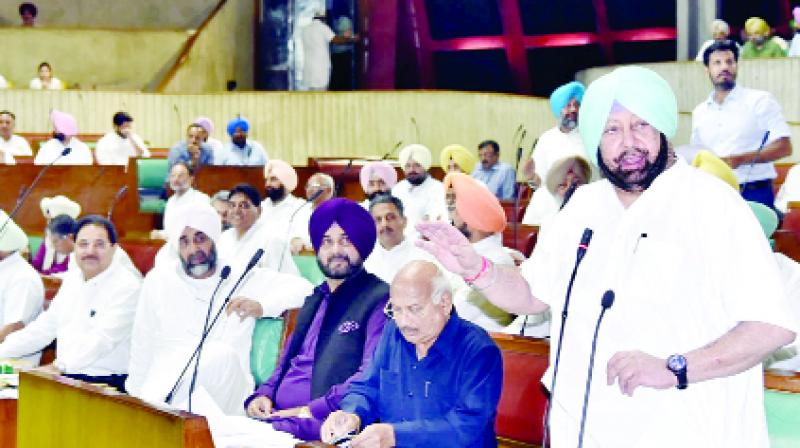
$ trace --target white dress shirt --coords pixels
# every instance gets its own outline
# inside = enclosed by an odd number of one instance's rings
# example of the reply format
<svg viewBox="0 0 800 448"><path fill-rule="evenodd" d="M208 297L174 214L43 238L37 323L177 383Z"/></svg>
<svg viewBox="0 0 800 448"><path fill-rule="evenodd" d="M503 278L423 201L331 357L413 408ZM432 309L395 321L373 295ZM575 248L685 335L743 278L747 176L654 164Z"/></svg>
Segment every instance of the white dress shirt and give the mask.
<svg viewBox="0 0 800 448"><path fill-rule="evenodd" d="M59 159L55 164L58 165L93 165L93 156L91 151L88 146L76 137L72 137L66 146L60 141L54 138L49 140L41 146L34 159L34 164L39 165L45 165L49 164L62 154L63 150L67 147L71 148L71 152Z"/></svg>
<svg viewBox="0 0 800 448"><path fill-rule="evenodd" d="M155 402L163 402L200 340L214 289L220 281L219 272L207 279L192 279L177 265L158 267L149 272L144 282L133 329L129 374L126 387L131 394ZM222 311L207 338L201 357L197 385L207 390L219 407L227 414L242 414L244 410L242 404L254 387L250 364L250 354L255 320L250 317L243 320L237 315ZM250 298L261 303L265 317L278 317L284 310L302 307L303 299L313 291L312 285L302 278L278 273L270 270L256 268L247 276L233 296ZM234 269L214 297L209 322L213 319L242 272ZM188 369L173 401L175 405L187 400L193 366Z"/></svg>
<svg viewBox="0 0 800 448"><path fill-rule="evenodd" d="M0 136L0 150L3 154L3 163L8 164L16 164L14 156L32 156L32 151L28 142L25 138L12 134L10 138L7 140Z"/></svg>
<svg viewBox="0 0 800 448"><path fill-rule="evenodd" d="M131 330L141 281L121 265L112 263L109 268L88 281L84 280L83 275L67 275L49 308L23 329L8 336L0 346L0 358L24 356L41 350L54 339L58 340L56 363L64 367L66 373L102 376L127 373Z"/></svg>
<svg viewBox="0 0 800 448"><path fill-rule="evenodd" d="M0 261L0 328L10 324L20 322L27 325L36 318L42 310L44 299L44 288L41 278L34 268L17 252ZM25 358L37 365L39 361L40 352Z"/></svg>
<svg viewBox="0 0 800 448"><path fill-rule="evenodd" d="M796 164L789 170L783 183L776 196L774 206L783 213L788 213L788 203L794 201L800 201L800 164Z"/></svg>
<svg viewBox="0 0 800 448"><path fill-rule="evenodd" d="M256 266L267 268L284 273L299 276L299 270L294 262L288 241L280 238L277 234L270 232L268 227L259 218L245 233L240 239L238 232L235 228L230 228L222 232L216 244L217 252L220 258L226 260L234 271L243 269L251 259L258 249L263 249L264 253Z"/></svg>
<svg viewBox="0 0 800 448"><path fill-rule="evenodd" d="M300 238L304 241L309 241L308 230L308 223L310 218L312 205L304 199L295 196L290 193L283 200L275 205L269 197L262 201L261 205L262 211L259 220L264 226L267 232L272 234L276 238L285 239L290 242L292 238Z"/></svg>
<svg viewBox="0 0 800 448"><path fill-rule="evenodd" d="M226 145L219 158L215 153L214 162L215 165L236 166L263 166L267 164L268 158L266 151L260 143L254 140L247 139L243 149L233 144L232 142Z"/></svg>
<svg viewBox="0 0 800 448"><path fill-rule="evenodd" d="M375 275L385 282L390 284L397 273L408 263L415 260L429 260L432 258L426 252L415 245L414 241L406 237L401 243L391 249L387 250L377 240L373 250L364 263L364 268L369 272Z"/></svg>
<svg viewBox="0 0 800 448"><path fill-rule="evenodd" d="M692 127L691 144L707 148L720 157L725 157L758 150L766 132L770 131L765 146L780 138L790 136L790 129L782 113L780 105L769 92L736 86L727 96L721 105L716 103L713 91L705 101L696 106L692 114ZM735 169L739 184L775 178L777 174L772 162L744 164Z"/></svg>
<svg viewBox="0 0 800 448"><path fill-rule="evenodd" d="M133 143L135 143L137 147L142 148L142 157L150 157L150 152L142 139L139 135L132 133L129 138L122 138L117 132L113 131L106 134L98 141L95 152L98 165L127 165L129 158L136 156L136 150Z"/></svg>
<svg viewBox="0 0 800 448"><path fill-rule="evenodd" d="M407 238L417 239L419 235L415 228L416 223L424 221L435 221L448 219L444 188L443 183L429 176L418 186L413 185L405 179L395 185L392 189L392 195L400 199L403 205L407 223L405 233Z"/></svg>

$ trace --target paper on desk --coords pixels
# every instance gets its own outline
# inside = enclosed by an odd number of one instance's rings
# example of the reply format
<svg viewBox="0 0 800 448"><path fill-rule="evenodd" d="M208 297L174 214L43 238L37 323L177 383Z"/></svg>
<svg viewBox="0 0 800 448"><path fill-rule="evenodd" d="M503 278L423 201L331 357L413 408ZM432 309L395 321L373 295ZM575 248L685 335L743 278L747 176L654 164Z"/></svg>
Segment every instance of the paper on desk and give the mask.
<svg viewBox="0 0 800 448"><path fill-rule="evenodd" d="M217 448L292 448L300 441L288 433L277 431L269 424L248 418L244 416L226 416L204 388L198 387L192 395L192 413L205 416L209 425L214 443ZM177 406L186 409L186 403L182 403Z"/></svg>

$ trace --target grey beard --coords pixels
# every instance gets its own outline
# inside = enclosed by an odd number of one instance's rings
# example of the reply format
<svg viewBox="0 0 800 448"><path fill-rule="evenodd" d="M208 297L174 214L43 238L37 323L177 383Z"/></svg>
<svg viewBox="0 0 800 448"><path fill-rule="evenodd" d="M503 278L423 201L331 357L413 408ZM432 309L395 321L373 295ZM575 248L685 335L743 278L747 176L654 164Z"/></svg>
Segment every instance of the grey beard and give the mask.
<svg viewBox="0 0 800 448"><path fill-rule="evenodd" d="M578 125L577 121L572 119L568 117L564 117L561 121L561 127L570 131L574 130L577 126Z"/></svg>

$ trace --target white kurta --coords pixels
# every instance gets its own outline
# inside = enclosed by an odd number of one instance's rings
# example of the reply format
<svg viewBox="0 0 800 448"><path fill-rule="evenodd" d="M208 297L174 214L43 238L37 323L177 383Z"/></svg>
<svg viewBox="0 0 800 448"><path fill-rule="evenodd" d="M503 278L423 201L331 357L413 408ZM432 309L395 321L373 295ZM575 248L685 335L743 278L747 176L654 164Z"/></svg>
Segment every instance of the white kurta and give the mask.
<svg viewBox="0 0 800 448"><path fill-rule="evenodd" d="M295 237L303 239L305 241L309 241L308 228L312 205L304 199L288 194L284 199L277 204L275 204L268 198L263 201L261 205L262 211L259 219L265 227L267 232L272 234L274 238L284 238L288 241Z"/></svg>
<svg viewBox="0 0 800 448"><path fill-rule="evenodd" d="M112 263L109 268L86 282L82 275L67 275L49 308L23 329L8 336L0 346L0 358L24 356L41 350L57 337L58 343L56 361L64 366L67 373L101 376L127 373L130 345L130 337L141 281L121 265Z"/></svg>
<svg viewBox="0 0 800 448"><path fill-rule="evenodd" d="M20 322L27 325L41 312L44 300L44 289L42 281L38 273L17 251L16 252L0 262L0 328L10 324ZM26 359L38 365L40 353L36 353Z"/></svg>
<svg viewBox="0 0 800 448"><path fill-rule="evenodd" d="M36 90L63 90L64 86L60 79L55 77L51 77L49 84L46 88L38 77L33 79L29 83L29 89Z"/></svg>
<svg viewBox="0 0 800 448"><path fill-rule="evenodd" d="M14 156L32 156L32 151L29 144L25 138L12 134L8 140L6 140L2 137L0 137L0 150L3 154L3 159L2 163L7 164L16 164Z"/></svg>
<svg viewBox="0 0 800 448"><path fill-rule="evenodd" d="M796 321L800 321L800 263L797 262L781 253L775 253L774 255L779 268L791 310ZM788 370L800 372L800 339L799 337L791 344L777 350L765 363L765 367L775 369Z"/></svg>
<svg viewBox="0 0 800 448"><path fill-rule="evenodd" d="M335 36L335 34L328 25L318 19L314 19L309 25L302 29L301 34L302 44L304 57L303 62L303 79L305 86L309 89L326 89L329 85L331 69L330 48L330 42Z"/></svg>
<svg viewBox="0 0 800 448"><path fill-rule="evenodd" d="M220 259L226 260L234 271L243 269L251 259L258 249L264 249L264 253L257 265L258 266L293 275L300 275L299 270L293 260L288 241L275 237L264 224L261 220L257 220L240 239L236 228L231 228L223 232L219 238L216 245L218 255Z"/></svg>
<svg viewBox="0 0 800 448"><path fill-rule="evenodd" d="M212 294L219 280L218 273L208 279L199 280L188 277L179 266L153 268L144 281L133 330L129 374L126 387L131 394L149 401L160 402L164 400L200 341ZM224 310L207 338L201 357L197 385L205 389L226 414L243 414L243 401L252 392L254 385L250 367L250 353L255 320L251 318L241 319L237 314L229 315ZM259 301L264 309L264 316L276 317L286 310L299 307L314 288L304 279L257 268L248 275L232 296L249 298ZM242 272L234 270L214 297L210 321L214 318ZM172 404L178 404L187 400L193 365L188 370Z"/></svg>
<svg viewBox="0 0 800 448"><path fill-rule="evenodd" d="M419 235L415 228L416 223L426 221L448 220L448 215L445 197L445 192L443 184L429 175L421 185L414 186L405 179L396 184L392 189L392 195L400 199L403 205L407 223L405 233L407 238L417 239Z"/></svg>
<svg viewBox="0 0 800 448"><path fill-rule="evenodd" d="M390 250L386 250L377 240L372 252L364 263L364 268L369 272L375 275L385 282L390 284L397 273L408 263L415 260L430 260L431 258L426 252L415 245L414 241L408 238L404 238L402 242Z"/></svg>
<svg viewBox="0 0 800 448"><path fill-rule="evenodd" d="M138 147L143 148L142 157L146 158L151 156L149 150L140 136L132 133L129 138L123 138L116 132L107 132L97 143L95 153L98 165L127 165L129 158L135 157L136 151L134 147L134 142Z"/></svg>
<svg viewBox="0 0 800 448"><path fill-rule="evenodd" d="M611 288L617 295L613 306L606 314L599 333L585 439L586 447L667 447L675 443L695 447L768 447L763 401L763 377L760 364L734 376L690 384L687 390L637 388L633 397L623 396L617 385L607 386L605 371L609 359L618 351L638 350L663 359L674 353L686 353L715 341L742 321L760 321L795 330L776 264L755 217L738 193L717 179L679 161L654 181L653 185L626 210L609 182L605 180L581 187L539 241L532 256L521 268L534 296L550 305L553 316L560 315L578 244L585 227L595 232L574 284L560 362L558 382L551 417L553 446L576 446L592 339L603 293ZM554 319L552 334L559 334L559 319ZM550 385L549 372L542 381Z"/></svg>
<svg viewBox="0 0 800 448"><path fill-rule="evenodd" d="M86 144L82 142L76 137L72 137L66 146L57 139L51 139L41 146L34 159L34 164L39 165L45 165L50 163L60 156L63 151L66 147L70 147L72 152L60 158L55 164L58 165L93 165L93 156L91 151Z"/></svg>
<svg viewBox="0 0 800 448"><path fill-rule="evenodd" d="M800 201L800 164L797 164L789 170L783 184L777 193L774 205L777 209L784 213L788 213L788 203L792 201Z"/></svg>

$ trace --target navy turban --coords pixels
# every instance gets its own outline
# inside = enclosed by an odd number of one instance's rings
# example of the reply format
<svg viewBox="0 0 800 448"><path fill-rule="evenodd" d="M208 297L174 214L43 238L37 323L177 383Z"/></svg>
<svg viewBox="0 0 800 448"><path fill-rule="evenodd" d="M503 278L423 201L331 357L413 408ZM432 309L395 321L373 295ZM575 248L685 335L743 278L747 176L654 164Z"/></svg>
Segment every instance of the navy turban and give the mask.
<svg viewBox="0 0 800 448"><path fill-rule="evenodd" d="M249 123L246 119L241 117L237 117L230 121L227 126L227 131L230 136L232 136L237 128L239 128L245 133L249 132L249 127L250 127Z"/></svg>
<svg viewBox="0 0 800 448"><path fill-rule="evenodd" d="M366 259L374 248L376 239L376 225L371 215L359 204L348 199L340 198L334 198L324 202L315 209L310 219L309 226L309 232L314 251L318 251L324 235L334 223L338 224L344 231L361 256L362 260Z"/></svg>

